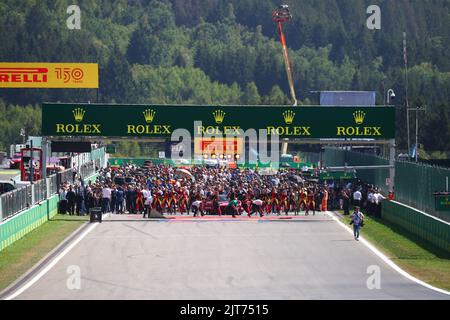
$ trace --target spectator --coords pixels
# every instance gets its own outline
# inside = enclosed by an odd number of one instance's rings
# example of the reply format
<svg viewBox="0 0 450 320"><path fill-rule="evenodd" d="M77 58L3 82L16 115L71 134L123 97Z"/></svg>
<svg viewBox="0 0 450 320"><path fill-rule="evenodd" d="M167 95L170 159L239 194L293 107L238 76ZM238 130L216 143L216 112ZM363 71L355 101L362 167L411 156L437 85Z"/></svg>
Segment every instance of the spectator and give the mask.
<svg viewBox="0 0 450 320"><path fill-rule="evenodd" d="M350 205L350 197L348 191L344 189L341 194L342 202L343 200L343 205L342 207L344 211L344 215L349 215L350 213L349 209Z"/></svg>
<svg viewBox="0 0 450 320"><path fill-rule="evenodd" d="M75 193L76 211L77 215L79 215L82 213L83 207L84 197L84 193L83 189L79 186L76 186L75 189Z"/></svg>
<svg viewBox="0 0 450 320"><path fill-rule="evenodd" d="M354 206L358 206L359 207L361 206L362 194L360 190L361 189L358 189L354 192L353 197L353 202Z"/></svg>
<svg viewBox="0 0 450 320"><path fill-rule="evenodd" d="M143 191L144 203L144 211L143 216L145 219L146 215L149 217L150 217L151 211L151 206L153 202L153 198L149 189L148 184Z"/></svg>
<svg viewBox="0 0 450 320"><path fill-rule="evenodd" d="M115 213L116 209L116 204L117 200L116 196L117 192L117 188L114 186L115 187L111 188L111 196L110 207L110 211L113 213Z"/></svg>
<svg viewBox="0 0 450 320"><path fill-rule="evenodd" d="M381 218L381 209L382 201L385 200L385 197L381 194L379 190L377 189L374 194L373 197L374 204L375 206L374 211L375 217L380 218Z"/></svg>
<svg viewBox="0 0 450 320"><path fill-rule="evenodd" d="M63 184L61 187L59 191L59 213L62 214L66 214L67 212L67 191Z"/></svg>
<svg viewBox="0 0 450 320"><path fill-rule="evenodd" d="M374 193L372 189L369 189L367 199L367 211L368 215L373 215L374 213L374 207L375 209L374 200Z"/></svg>
<svg viewBox="0 0 450 320"><path fill-rule="evenodd" d="M117 190L116 195L116 205L115 212L118 214L122 214L124 213L123 208L124 210L124 204L125 194L123 189L121 188L123 187L119 187Z"/></svg>
<svg viewBox="0 0 450 320"><path fill-rule="evenodd" d="M73 192L72 186L69 186L69 189L66 195L68 206L69 215L74 215L75 203L75 195L76 197L74 190Z"/></svg>
<svg viewBox="0 0 450 320"><path fill-rule="evenodd" d="M110 208L111 193L111 189L107 186L104 186L102 189L101 193L102 199L101 205L102 211L103 214L109 212Z"/></svg>
<svg viewBox="0 0 450 320"><path fill-rule="evenodd" d="M78 171L75 163L73 163L72 172L72 183L75 184L75 182Z"/></svg>

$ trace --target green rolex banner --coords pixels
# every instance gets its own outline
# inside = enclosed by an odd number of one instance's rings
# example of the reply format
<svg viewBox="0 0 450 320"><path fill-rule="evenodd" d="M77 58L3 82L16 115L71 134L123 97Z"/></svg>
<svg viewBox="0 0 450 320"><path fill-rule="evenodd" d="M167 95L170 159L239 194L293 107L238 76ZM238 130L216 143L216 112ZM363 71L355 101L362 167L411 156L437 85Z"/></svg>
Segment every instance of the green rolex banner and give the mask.
<svg viewBox="0 0 450 320"><path fill-rule="evenodd" d="M174 105L135 105L81 104L59 104L45 103L42 107L42 135L48 136L135 137L169 137L177 129L187 129L193 135L219 134L228 135L239 135L249 129L266 130L268 136L277 134L282 138L327 138L393 139L395 135L395 107L325 107L313 106L303 107L281 106L208 106Z"/></svg>

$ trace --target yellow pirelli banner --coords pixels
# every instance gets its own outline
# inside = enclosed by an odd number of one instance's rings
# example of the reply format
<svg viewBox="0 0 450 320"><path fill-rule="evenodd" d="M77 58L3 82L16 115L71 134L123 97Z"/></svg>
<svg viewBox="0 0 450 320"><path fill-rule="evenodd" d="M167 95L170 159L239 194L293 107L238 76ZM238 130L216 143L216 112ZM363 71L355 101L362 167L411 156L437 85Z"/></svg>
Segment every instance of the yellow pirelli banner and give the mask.
<svg viewBox="0 0 450 320"><path fill-rule="evenodd" d="M92 63L0 63L0 88L99 88L98 71L98 64Z"/></svg>

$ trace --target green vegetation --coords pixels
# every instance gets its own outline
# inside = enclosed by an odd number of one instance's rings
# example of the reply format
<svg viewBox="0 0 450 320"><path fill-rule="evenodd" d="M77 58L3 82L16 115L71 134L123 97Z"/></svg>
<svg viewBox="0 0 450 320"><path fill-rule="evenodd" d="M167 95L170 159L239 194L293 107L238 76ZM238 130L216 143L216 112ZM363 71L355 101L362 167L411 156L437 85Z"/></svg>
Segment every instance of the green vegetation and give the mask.
<svg viewBox="0 0 450 320"><path fill-rule="evenodd" d="M442 250L430 245L416 236L384 220L370 217L366 217L366 222L364 226L361 230L361 235L385 254L396 264L409 273L419 279L439 288L450 290L450 255ZM345 216L342 220L345 224L349 224L350 220L349 216Z"/></svg>
<svg viewBox="0 0 450 320"><path fill-rule="evenodd" d="M0 255L0 291L4 289L16 280L42 259L46 255L58 245L67 237L89 219L88 216L79 216L57 215L52 220L47 222L38 228L34 230L2 251Z"/></svg>
<svg viewBox="0 0 450 320"><path fill-rule="evenodd" d="M98 62L100 67L99 102L229 104L288 104L288 87L276 27L271 18L271 12L281 2L273 0L160 0L139 1L119 0L84 1L81 5L81 30L70 30L66 27L68 0L3 0L0 5L0 61ZM420 140L427 152L450 150L450 49L450 2L426 0L398 1L377 1L381 8L382 18L382 30L366 29L367 9L374 1L364 0L287 0L294 18L285 31L290 51L297 94L302 104L317 103L317 96L312 90L376 90L378 103L383 103L387 88L394 88L398 105L404 105L404 84L402 40L403 30L408 33L409 90L410 106L425 105L429 108L420 123ZM0 125L3 134L0 138L0 147L20 141L19 129L23 125L10 109L20 106L35 105L45 101L84 102L97 100L97 90L11 89L0 91ZM405 108L398 108L397 143L400 149L405 149ZM21 111L36 122L27 126L27 134L39 134L39 113L31 115L29 106ZM416 129L411 113L412 133Z"/></svg>

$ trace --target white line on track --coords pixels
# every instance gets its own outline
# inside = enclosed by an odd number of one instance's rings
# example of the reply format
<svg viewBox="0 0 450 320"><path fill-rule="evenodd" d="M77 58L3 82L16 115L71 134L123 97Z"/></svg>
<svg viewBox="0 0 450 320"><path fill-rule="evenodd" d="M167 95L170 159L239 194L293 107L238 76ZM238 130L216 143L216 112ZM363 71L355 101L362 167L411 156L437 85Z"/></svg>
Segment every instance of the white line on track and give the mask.
<svg viewBox="0 0 450 320"><path fill-rule="evenodd" d="M76 239L65 249L58 255L43 269L40 272L24 285L12 294L5 298L5 300L11 300L15 298L24 292L28 289L39 280L48 272L67 254L99 224L97 223L91 225ZM363 238L361 236L360 241L381 259L392 268L403 276L410 280L415 282L429 289L439 292L443 294L450 295L450 292L432 286L414 277L402 269L393 262L385 255L382 253L375 247ZM353 230L340 221L333 213L327 212L327 215L331 217L335 221L342 227L348 231L349 233L353 235Z"/></svg>
<svg viewBox="0 0 450 320"><path fill-rule="evenodd" d="M450 292L442 289L437 288L425 282L414 277L402 269L392 261L385 255L374 246L362 237L360 237L360 242L366 246L387 264L392 268L403 276L410 280L427 288L438 292L443 294L450 295ZM345 228L353 237L353 230L338 219L333 213L327 212L328 215L342 227Z"/></svg>
<svg viewBox="0 0 450 320"><path fill-rule="evenodd" d="M5 298L4 300L11 300L15 298L24 292L28 289L40 279L48 272L68 253L84 238L99 224L97 223L92 224L66 248L60 253L44 268L35 276L29 281L17 290L12 294ZM104 218L108 215L106 215L102 218Z"/></svg>

